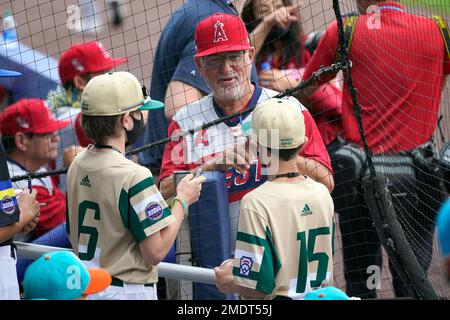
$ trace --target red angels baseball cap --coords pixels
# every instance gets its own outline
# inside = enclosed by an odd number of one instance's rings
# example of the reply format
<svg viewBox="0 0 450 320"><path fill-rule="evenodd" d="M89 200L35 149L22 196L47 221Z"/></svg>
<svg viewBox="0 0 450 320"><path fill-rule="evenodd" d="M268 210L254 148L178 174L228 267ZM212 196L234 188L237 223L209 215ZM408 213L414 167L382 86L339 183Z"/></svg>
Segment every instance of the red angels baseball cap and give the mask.
<svg viewBox="0 0 450 320"><path fill-rule="evenodd" d="M0 115L0 132L2 136L13 136L18 132L30 132L40 134L55 132L69 125L72 122L58 120L54 117L44 101L39 99L22 99L17 102L7 107Z"/></svg>
<svg viewBox="0 0 450 320"><path fill-rule="evenodd" d="M195 58L199 58L205 56L222 52L249 50L251 47L247 31L242 20L237 16L222 13L220 14L215 14L199 22L195 31L195 40L197 51Z"/></svg>
<svg viewBox="0 0 450 320"><path fill-rule="evenodd" d="M76 75L81 76L87 73L92 73L110 70L110 69L127 61L127 58L112 58L99 42L93 41L74 45L73 45L62 54L58 66L60 78L63 84L71 81Z"/></svg>

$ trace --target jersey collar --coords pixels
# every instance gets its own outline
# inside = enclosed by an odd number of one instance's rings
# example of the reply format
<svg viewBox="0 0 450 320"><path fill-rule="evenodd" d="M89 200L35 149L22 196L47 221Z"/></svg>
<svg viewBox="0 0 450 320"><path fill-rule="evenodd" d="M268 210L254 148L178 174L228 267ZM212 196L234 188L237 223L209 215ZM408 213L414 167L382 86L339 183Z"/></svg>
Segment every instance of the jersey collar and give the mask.
<svg viewBox="0 0 450 320"><path fill-rule="evenodd" d="M30 172L29 173L31 172L22 165L12 158L8 156L5 156L6 160L12 164L16 165L17 166L21 169L26 172Z"/></svg>
<svg viewBox="0 0 450 320"><path fill-rule="evenodd" d="M404 12L404 6L396 2L390 1L384 1L374 4L382 10L395 11Z"/></svg>
<svg viewBox="0 0 450 320"><path fill-rule="evenodd" d="M257 85L258 84L252 83L254 86L254 91L252 96L249 102L240 111L240 112L246 109L256 106L257 103L262 92L262 88ZM251 113L248 113L243 116L239 117L237 117L224 121L225 124L229 127L234 127L247 117ZM213 100L213 106L214 110L219 118L225 117L226 115L222 110L216 103L214 99Z"/></svg>

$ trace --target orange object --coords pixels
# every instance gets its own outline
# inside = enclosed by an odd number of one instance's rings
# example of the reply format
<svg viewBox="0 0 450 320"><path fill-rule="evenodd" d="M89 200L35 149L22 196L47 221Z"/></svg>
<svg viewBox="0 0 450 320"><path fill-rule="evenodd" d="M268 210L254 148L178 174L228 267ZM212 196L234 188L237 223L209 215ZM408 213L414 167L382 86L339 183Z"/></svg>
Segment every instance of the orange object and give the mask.
<svg viewBox="0 0 450 320"><path fill-rule="evenodd" d="M108 287L109 287L112 281L112 278L110 274L105 269L99 268L89 268L88 271L90 275L90 280L89 284L87 288L84 292L83 295L85 295L97 293L104 290Z"/></svg>

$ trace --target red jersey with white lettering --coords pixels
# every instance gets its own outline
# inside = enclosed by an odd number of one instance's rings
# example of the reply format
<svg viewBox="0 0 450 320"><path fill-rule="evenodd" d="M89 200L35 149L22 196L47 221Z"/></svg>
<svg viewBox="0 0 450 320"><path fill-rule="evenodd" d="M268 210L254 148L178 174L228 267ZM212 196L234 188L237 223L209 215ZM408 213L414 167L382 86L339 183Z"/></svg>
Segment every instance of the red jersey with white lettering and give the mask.
<svg viewBox="0 0 450 320"><path fill-rule="evenodd" d="M401 5L395 2L383 1L376 4L379 8L379 27L372 22L378 17L367 14L360 16L357 21L348 57L352 63L352 75L354 86L358 91L357 96L361 109L362 123L369 147L375 153L401 152L411 150L428 141L435 130L441 98L444 76L450 73L450 64L441 32L435 22L429 18L406 13ZM338 40L337 23L333 21L322 38L314 54L305 69L304 78L308 78L322 66L328 66L335 62ZM342 115L343 135L346 140L362 145L348 84L344 82L342 101ZM329 80L332 76L323 76L322 82Z"/></svg>
<svg viewBox="0 0 450 320"><path fill-rule="evenodd" d="M192 135L188 135L178 141L172 141L166 144L161 167L160 181L169 176L173 175L174 171L183 170L190 170L204 163L224 151L234 140L229 128L239 124L239 119L233 119L227 123L223 122L215 126L196 132ZM236 230L240 201L244 196L267 180L266 176L262 174L260 160L255 160L245 174L240 174L230 167L226 174L226 184L228 189L230 221L234 230ZM215 105L211 94L200 100L188 105L176 113L169 127L168 136L171 136L179 130L183 131L193 129L201 125L218 119L224 115L218 106ZM295 104L304 115L306 132L308 141L300 152L301 156L318 161L332 172L330 159L320 134L314 121L307 109L294 97L287 98ZM246 109L258 104L280 93L264 88L256 87L252 98L246 107ZM240 121L245 122L251 121L251 113Z"/></svg>

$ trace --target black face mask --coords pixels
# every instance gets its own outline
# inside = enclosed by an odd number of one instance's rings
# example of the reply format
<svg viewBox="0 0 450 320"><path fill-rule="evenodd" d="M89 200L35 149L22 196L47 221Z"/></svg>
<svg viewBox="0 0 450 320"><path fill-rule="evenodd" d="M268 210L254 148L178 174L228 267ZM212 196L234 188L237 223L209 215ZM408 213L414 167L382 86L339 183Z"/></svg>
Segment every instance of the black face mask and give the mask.
<svg viewBox="0 0 450 320"><path fill-rule="evenodd" d="M290 28L290 26L287 28L286 29L280 26L274 26L270 32L269 33L266 39L267 39L268 42L270 42L278 40L284 36L289 32Z"/></svg>
<svg viewBox="0 0 450 320"><path fill-rule="evenodd" d="M127 138L126 147L127 147L134 144L138 139L145 129L144 126L143 116L141 112L141 116L139 120L130 115L130 116L133 120L133 129L129 131L128 131L124 128Z"/></svg>

